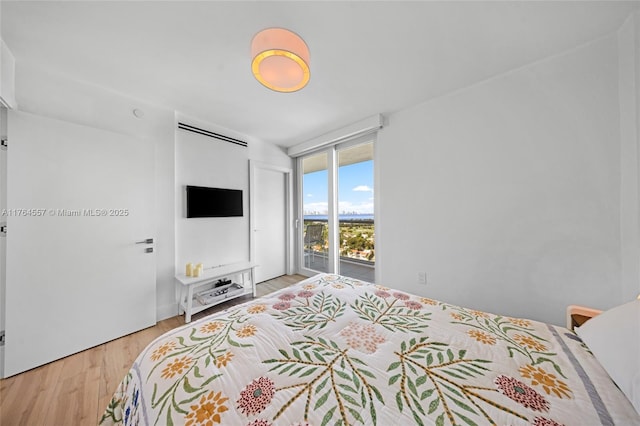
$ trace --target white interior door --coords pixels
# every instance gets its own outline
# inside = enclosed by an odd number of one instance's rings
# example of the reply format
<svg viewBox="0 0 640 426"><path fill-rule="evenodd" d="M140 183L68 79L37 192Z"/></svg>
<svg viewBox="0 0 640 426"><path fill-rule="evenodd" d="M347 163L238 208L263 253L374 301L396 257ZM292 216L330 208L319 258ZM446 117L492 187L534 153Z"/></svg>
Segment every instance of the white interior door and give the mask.
<svg viewBox="0 0 640 426"><path fill-rule="evenodd" d="M8 122L9 146L8 154L7 223L6 318L5 377L12 375L155 324L155 254L146 252L154 244L135 243L153 237L153 201L154 147L150 141L10 110Z"/></svg>
<svg viewBox="0 0 640 426"><path fill-rule="evenodd" d="M258 265L255 270L257 283L287 274L288 239L287 226L288 217L287 210L288 200L287 193L288 187L287 182L290 172L276 168L254 165L252 169L253 173L252 195L253 199L253 208L251 209L254 239L254 262Z"/></svg>

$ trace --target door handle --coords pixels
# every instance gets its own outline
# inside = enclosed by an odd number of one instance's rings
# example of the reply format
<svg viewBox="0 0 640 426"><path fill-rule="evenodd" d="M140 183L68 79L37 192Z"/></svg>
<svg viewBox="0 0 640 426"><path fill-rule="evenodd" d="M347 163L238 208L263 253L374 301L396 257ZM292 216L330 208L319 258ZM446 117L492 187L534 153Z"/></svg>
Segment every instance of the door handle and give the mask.
<svg viewBox="0 0 640 426"><path fill-rule="evenodd" d="M153 238L149 238L142 241L138 241L134 244L152 244L154 243L154 239Z"/></svg>

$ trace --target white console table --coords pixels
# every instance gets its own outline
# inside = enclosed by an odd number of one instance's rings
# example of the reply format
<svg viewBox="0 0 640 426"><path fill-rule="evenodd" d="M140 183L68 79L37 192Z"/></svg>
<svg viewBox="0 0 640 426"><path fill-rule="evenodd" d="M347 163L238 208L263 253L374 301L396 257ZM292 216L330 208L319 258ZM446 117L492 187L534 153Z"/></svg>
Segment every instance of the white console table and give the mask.
<svg viewBox="0 0 640 426"><path fill-rule="evenodd" d="M255 297L256 293L255 273L254 272L256 265L250 262L242 262L210 268L206 268L201 276L197 277L189 277L184 274L179 274L175 276L177 284L180 288L180 293L179 314L185 313L185 323L190 323L192 315L216 305L244 295L251 294ZM194 289L203 288L207 285L213 285L217 280L237 275L241 275L241 282L237 284L244 286L244 291L206 305L201 304L194 296ZM248 285L244 275L249 275L250 286Z"/></svg>

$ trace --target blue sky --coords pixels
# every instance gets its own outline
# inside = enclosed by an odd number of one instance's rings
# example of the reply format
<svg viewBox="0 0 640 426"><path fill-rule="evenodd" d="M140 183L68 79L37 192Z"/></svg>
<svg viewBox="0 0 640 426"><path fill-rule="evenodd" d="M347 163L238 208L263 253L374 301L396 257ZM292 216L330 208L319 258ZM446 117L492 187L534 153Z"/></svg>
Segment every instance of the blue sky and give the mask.
<svg viewBox="0 0 640 426"><path fill-rule="evenodd" d="M373 214L373 161L367 161L339 167L338 189L339 213L349 213L356 212L360 214ZM328 189L327 180L328 172L324 170L316 172L305 174L303 184L303 193L304 199L303 208L304 214L311 214L315 212L319 214L327 214L328 204Z"/></svg>

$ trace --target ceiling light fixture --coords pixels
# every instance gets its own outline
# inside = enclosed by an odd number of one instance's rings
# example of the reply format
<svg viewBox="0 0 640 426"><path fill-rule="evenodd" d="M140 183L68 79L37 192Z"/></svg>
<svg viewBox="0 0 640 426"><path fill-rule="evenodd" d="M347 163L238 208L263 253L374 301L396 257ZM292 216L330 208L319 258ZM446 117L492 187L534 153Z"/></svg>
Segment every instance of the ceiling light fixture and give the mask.
<svg viewBox="0 0 640 426"><path fill-rule="evenodd" d="M293 92L304 88L310 79L309 60L309 50L305 42L297 34L282 28L268 28L255 35L251 43L252 65L252 71L256 79L267 88L280 92Z"/></svg>

